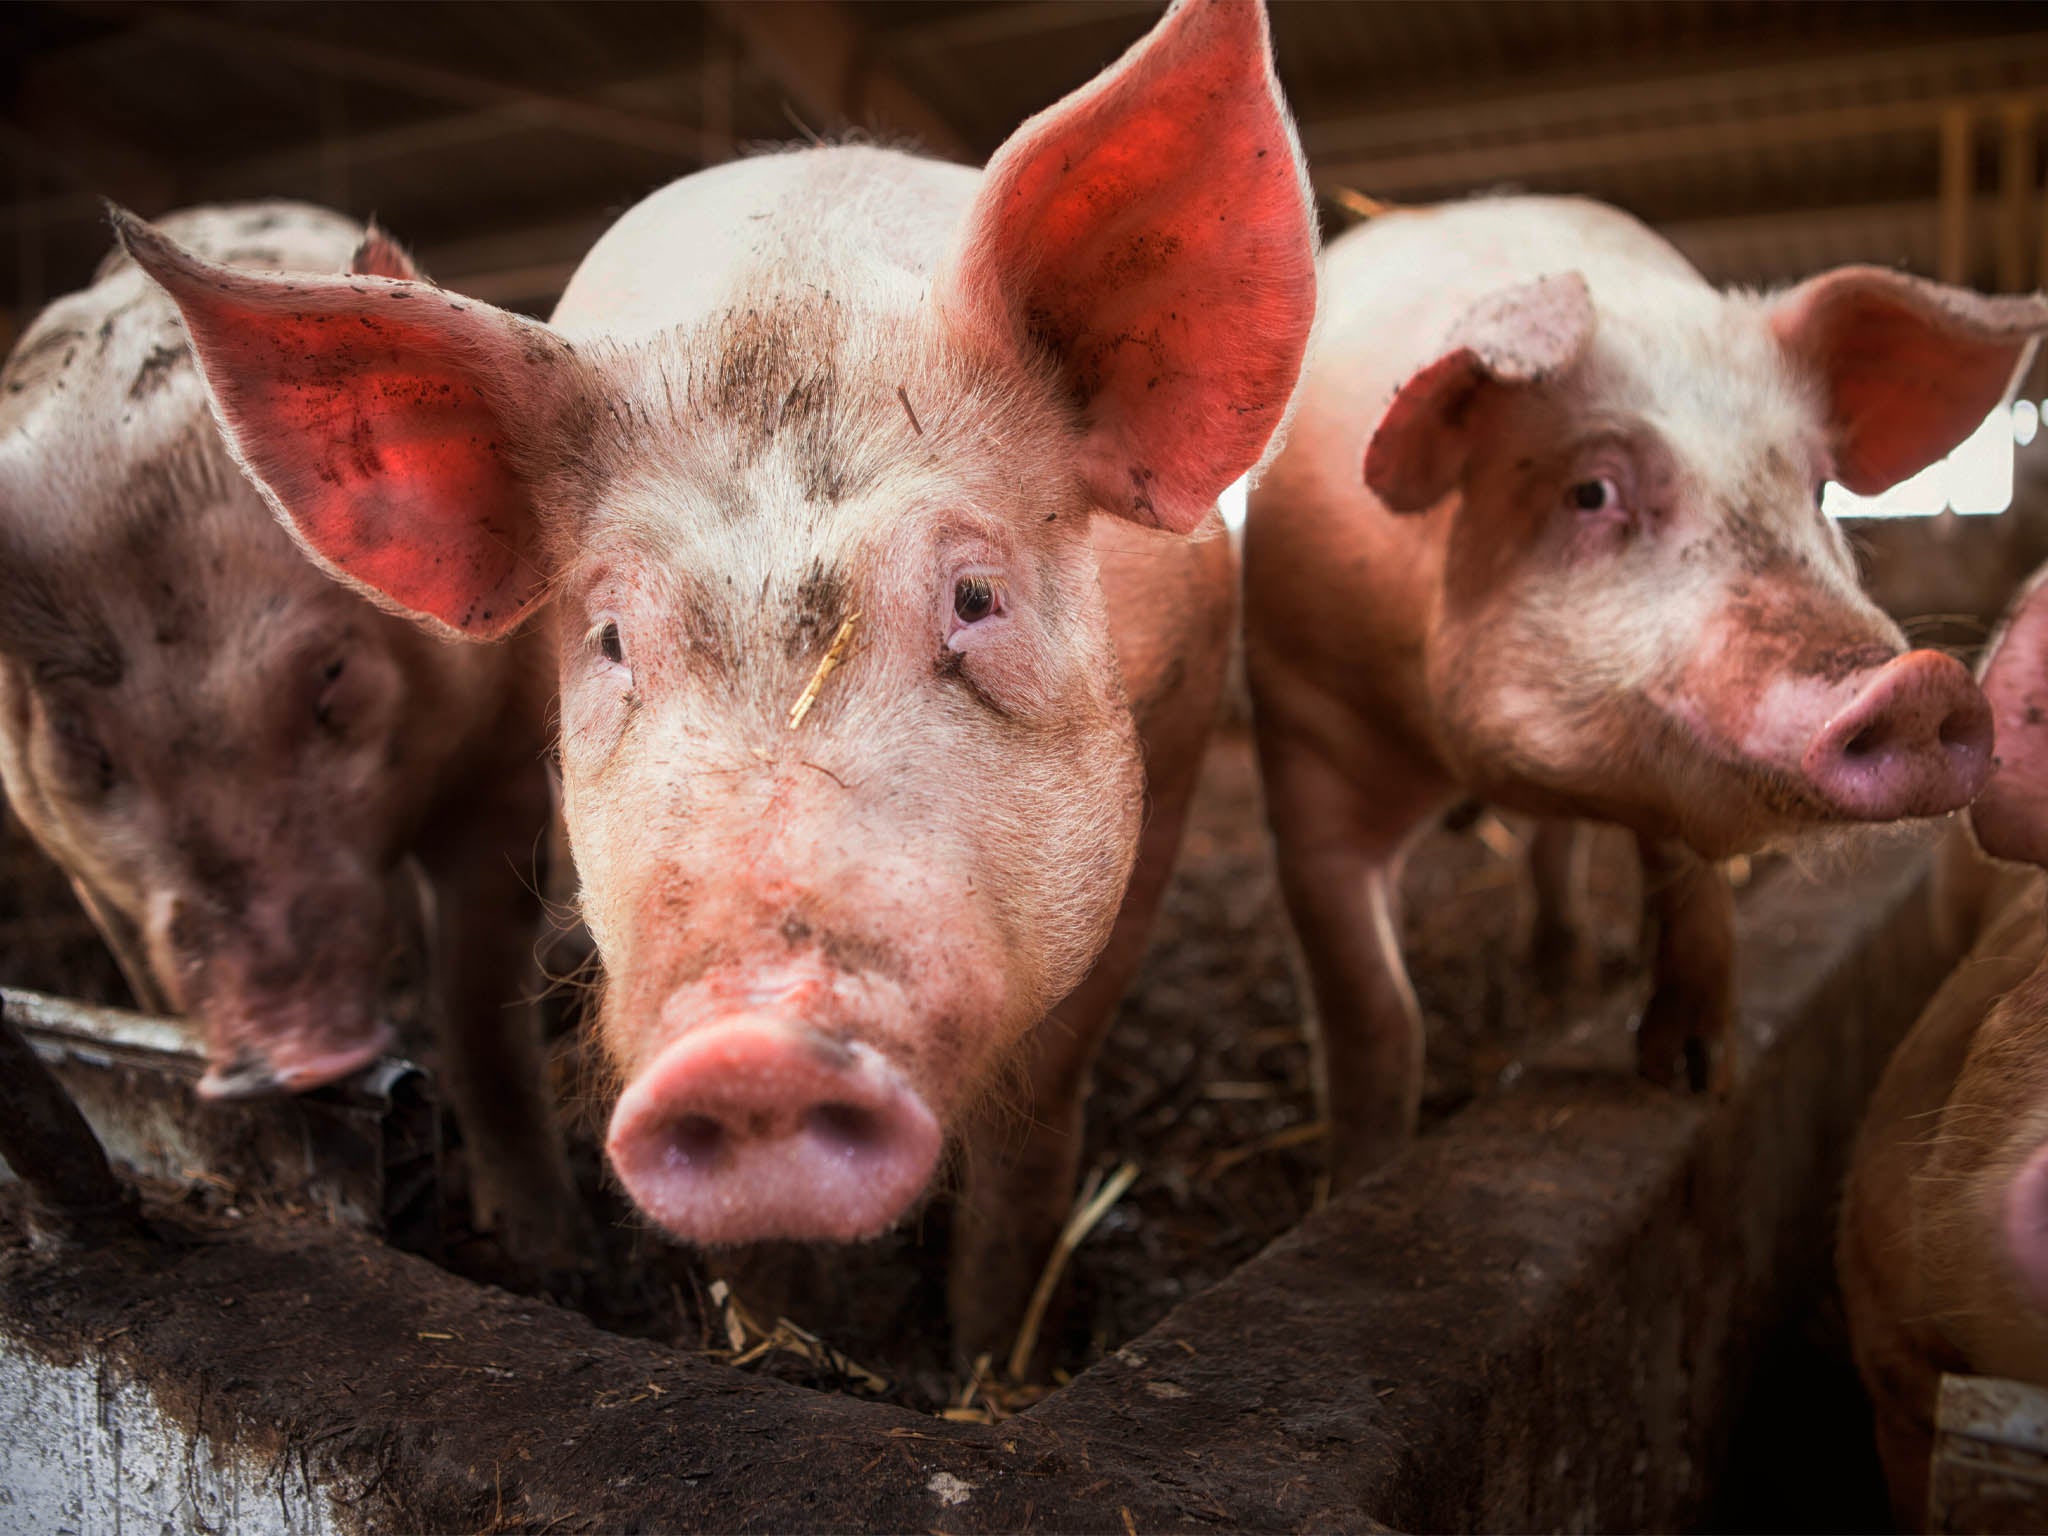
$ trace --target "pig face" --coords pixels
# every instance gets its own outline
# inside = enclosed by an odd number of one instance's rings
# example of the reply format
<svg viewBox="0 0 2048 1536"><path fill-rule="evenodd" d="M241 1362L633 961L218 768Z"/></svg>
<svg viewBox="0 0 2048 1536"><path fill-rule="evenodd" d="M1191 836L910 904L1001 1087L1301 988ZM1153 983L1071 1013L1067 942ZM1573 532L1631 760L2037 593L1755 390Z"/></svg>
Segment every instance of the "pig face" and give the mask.
<svg viewBox="0 0 2048 1536"><path fill-rule="evenodd" d="M201 1091L218 1096L310 1087L350 1072L386 1045L377 986L390 928L387 893L410 808L393 804L392 770L405 759L403 657L423 639L319 573L302 556L227 458L172 308L131 265L52 307L27 334L6 375L11 426L0 454L0 776L17 814L64 869L117 951L139 1002L201 1020L211 1062ZM274 206L181 215L180 230L234 259L248 243L344 265L361 232L335 216Z"/></svg>
<svg viewBox="0 0 2048 1536"><path fill-rule="evenodd" d="M1142 779L1088 542L1089 510L1051 390L1021 390L936 327L849 346L839 311L790 302L779 322L730 319L610 364L622 422L677 401L658 445L598 424L598 483L556 482L546 500L575 529L558 560L563 789L587 919L607 965L602 1036L630 1087L612 1143L624 1173L684 1141L701 1159L741 1120L777 1114L791 1069L787 1039L845 1072L820 1072L837 1120L797 1101L786 1112L851 1149L895 1135L921 1160L1037 1017L1077 982L1107 937L1134 853ZM846 1237L886 1220L852 1187L836 1203ZM650 1213L703 1231L701 1218L648 1195ZM782 1195L772 1179L751 1191L750 1220ZM748 1102L756 1058L775 1102ZM763 348L760 324L788 327ZM705 1051L733 1066L708 1073Z"/></svg>
<svg viewBox="0 0 2048 1536"><path fill-rule="evenodd" d="M387 1045L375 988L388 940L386 884L399 851L387 777L401 750L402 677L392 646L418 642L309 566L239 477L203 420L193 440L127 477L113 507L67 509L119 537L121 548L72 543L76 522L31 555L24 548L47 519L48 485L6 502L10 558L0 604L0 705L5 721L0 767L10 799L45 848L67 869L102 923L117 929L141 1001L203 1020L211 1064L202 1089L216 1096L308 1087L352 1071Z"/></svg>
<svg viewBox="0 0 2048 1536"><path fill-rule="evenodd" d="M1135 851L1143 777L1087 531L1099 513L1186 535L1271 442L1290 398L1313 315L1313 238L1300 162L1272 77L1262 11L1226 0L1182 5L1104 77L1020 130L981 178L865 148L814 150L794 175L818 180L753 216L753 254L716 284L729 298L654 335L568 344L545 328L405 282L262 283L200 263L138 225L124 237L183 307L223 425L241 460L319 560L389 603L459 635L497 636L546 603L558 632L565 817L606 979L601 1036L624 1082L608 1138L613 1164L640 1207L673 1232L702 1241L861 1237L893 1222L928 1183L944 1137L1033 1024L1089 967L1113 923Z"/></svg>
<svg viewBox="0 0 2048 1536"><path fill-rule="evenodd" d="M1428 662L1451 757L1481 790L1536 809L1600 813L1720 855L1812 821L1931 815L1964 805L1990 772L1990 712L1963 669L1948 656L1905 650L1899 630L1859 592L1852 556L1818 501L1825 480L1877 490L1953 447L2001 397L2048 316L2033 300L1990 301L1888 273L1849 269L1770 302L1730 297L1647 273L1626 304L1602 307L1575 273L1496 294L1469 314L1446 356L1405 386L1371 444L1366 476L1389 507L1420 511L1459 489ZM1855 390L1886 369L1911 400L1876 409Z"/></svg>

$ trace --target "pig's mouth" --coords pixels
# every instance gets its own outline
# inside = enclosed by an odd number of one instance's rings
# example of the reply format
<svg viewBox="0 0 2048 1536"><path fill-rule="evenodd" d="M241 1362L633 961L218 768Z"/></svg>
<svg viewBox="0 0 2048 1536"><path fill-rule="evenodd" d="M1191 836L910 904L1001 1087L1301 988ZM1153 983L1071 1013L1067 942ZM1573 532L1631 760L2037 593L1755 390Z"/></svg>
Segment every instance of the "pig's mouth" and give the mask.
<svg viewBox="0 0 2048 1536"><path fill-rule="evenodd" d="M345 1079L394 1048L393 1030L381 1020L370 1019L358 1027L330 1032L295 1028L270 1031L242 1020L225 1030L210 1027L210 1062L196 1089L202 1098L219 1101L256 1099L300 1093Z"/></svg>
<svg viewBox="0 0 2048 1536"><path fill-rule="evenodd" d="M917 1091L881 1055L865 1044L845 1043L774 1016L741 1016L692 1030L665 1048L624 1091L611 1118L606 1150L627 1193L648 1217L675 1236L706 1245L785 1239L848 1242L880 1234L908 1211L932 1180L943 1139L938 1119Z"/></svg>

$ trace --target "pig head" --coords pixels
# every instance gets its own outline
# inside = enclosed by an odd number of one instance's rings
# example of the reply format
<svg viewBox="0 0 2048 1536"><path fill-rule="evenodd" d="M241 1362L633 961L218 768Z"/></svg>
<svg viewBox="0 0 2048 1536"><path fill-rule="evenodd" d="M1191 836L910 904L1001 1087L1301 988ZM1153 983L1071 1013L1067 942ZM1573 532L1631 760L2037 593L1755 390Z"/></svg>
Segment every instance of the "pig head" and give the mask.
<svg viewBox="0 0 2048 1536"><path fill-rule="evenodd" d="M1197 528L1223 487L1257 463L1283 420L1313 314L1313 243L1299 158L1274 85L1261 10L1226 0L1182 5L1100 79L1021 128L982 174L859 146L798 152L721 167L657 193L605 237L573 283L553 329L395 279L263 279L202 261L138 223L124 237L182 307L226 433L243 463L317 561L440 632L490 640L543 609L558 642L564 815L605 980L599 1030L621 1082L608 1151L631 1197L668 1230L704 1242L871 1235L897 1219L930 1183L945 1135L999 1080L1029 1031L1090 967L1116 918L1137 840L1144 772L1089 535L1097 513L1159 530L1162 545Z"/></svg>
<svg viewBox="0 0 2048 1536"><path fill-rule="evenodd" d="M1874 494L1954 448L2005 395L2048 320L2040 298L1989 298L1875 268L1842 268L1775 296L1724 295L1644 258L1631 271L1556 272L1494 291L1467 310L1435 359L1405 382L1371 436L1363 470L1370 489L1395 513L1422 514L1449 501L1441 586L1424 645L1438 744L1460 777L1481 793L1535 810L1603 816L1720 856L1807 822L1928 816L1965 805L1990 773L1990 714L1962 666L1943 654L1907 651L1900 630L1860 593L1850 550L1818 502L1825 481ZM1618 213L1582 206L1575 217L1634 228Z"/></svg>
<svg viewBox="0 0 2048 1536"><path fill-rule="evenodd" d="M313 569L236 470L214 427L175 307L119 252L88 289L59 300L33 322L8 363L0 403L0 776L17 815L63 868L115 951L139 1003L201 1020L211 1063L201 1091L218 1096L306 1088L352 1071L387 1045L378 985L392 931L390 891L417 806L393 766L422 747L405 732L409 662L424 638ZM395 245L336 215L294 204L263 204L180 213L164 226L234 270L268 267L411 272Z"/></svg>

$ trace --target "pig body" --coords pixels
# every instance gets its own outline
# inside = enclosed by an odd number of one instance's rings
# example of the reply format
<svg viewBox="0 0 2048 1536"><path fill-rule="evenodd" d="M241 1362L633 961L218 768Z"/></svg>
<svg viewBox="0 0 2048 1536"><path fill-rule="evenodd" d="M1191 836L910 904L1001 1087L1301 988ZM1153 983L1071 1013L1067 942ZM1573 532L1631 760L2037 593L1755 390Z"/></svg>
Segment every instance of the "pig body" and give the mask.
<svg viewBox="0 0 2048 1536"><path fill-rule="evenodd" d="M1966 952L1888 1063L1858 1137L1843 1198L1837 1265L1856 1363L1872 1399L1877 1439L1900 1529L1919 1529L1926 1517L1932 1426L1942 1372L1990 1375L2048 1386L2048 876L2048 587L2037 573L1987 654L1982 682L1995 714L2000 761L1990 784L1943 848L1937 870L1937 935L1949 949Z"/></svg>
<svg viewBox="0 0 2048 1536"><path fill-rule="evenodd" d="M1964 671L1948 658L1904 649L1898 629L1859 594L1850 554L1817 502L1826 478L1875 489L1953 446L2002 395L2048 311L2034 300L1993 301L1868 269L1843 269L1773 299L1716 292L1667 244L1620 211L1573 199L1507 198L1383 215L1334 242L1324 257L1324 314L1289 443L1252 499L1245 540L1247 663L1283 887L1315 991L1338 1168L1350 1176L1391 1156L1412 1129L1420 1096L1421 1027L1394 939L1400 862L1416 830L1465 794L1548 817L1607 819L1636 831L1660 928L1655 992L1638 1037L1644 1071L1661 1080L1704 1082L1729 1008L1730 899L1719 873L1700 863L1818 821L1934 814L1961 805L1989 772L1989 714Z"/></svg>
<svg viewBox="0 0 2048 1536"><path fill-rule="evenodd" d="M217 1098L306 1089L348 1074L391 1045L380 984L399 924L422 905L413 883L426 876L447 1068L476 1163L478 1216L528 1258L554 1255L567 1233L567 1188L542 1101L529 1003L539 914L518 873L547 822L549 802L531 666L514 651L448 646L385 614L312 566L236 468L214 425L175 305L120 252L89 288L55 302L32 323L8 364L0 408L0 777L17 816L67 873L144 1008L189 1015L204 1032L211 1065L200 1090ZM241 269L412 271L395 245L340 216L304 205L276 203L189 210L165 222L194 247Z"/></svg>
<svg viewBox="0 0 2048 1536"><path fill-rule="evenodd" d="M544 609L558 649L564 814L586 918L606 967L599 1035L622 1081L607 1148L628 1194L661 1227L699 1243L871 1236L916 1206L953 1140L966 1184L952 1261L956 1340L969 1352L1005 1345L1071 1194L1088 1066L1156 908L1218 689L1230 610L1227 545L1214 535L1216 493L1258 462L1285 414L1313 315L1313 237L1299 156L1273 81L1262 11L1243 0L1183 4L1098 81L1024 126L982 173L861 146L822 148L751 160L688 177L629 212L589 255L548 328L396 283L259 284L197 261L138 227L130 243L183 305L227 435L316 559L440 629L491 638Z"/></svg>

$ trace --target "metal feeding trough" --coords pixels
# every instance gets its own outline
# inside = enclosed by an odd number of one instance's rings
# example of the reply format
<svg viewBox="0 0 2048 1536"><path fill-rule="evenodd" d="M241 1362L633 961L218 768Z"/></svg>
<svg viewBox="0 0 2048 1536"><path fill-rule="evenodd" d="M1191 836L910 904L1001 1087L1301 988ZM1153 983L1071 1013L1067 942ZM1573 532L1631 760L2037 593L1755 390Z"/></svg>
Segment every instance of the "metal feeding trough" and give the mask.
<svg viewBox="0 0 2048 1536"><path fill-rule="evenodd" d="M0 1527L110 1530L142 1522L248 1530L581 1529L1517 1529L1683 1528L1710 1517L1761 1360L1827 1282L1834 1196L1868 1089L1948 963L1931 934L1927 852L1894 840L1832 863L1825 884L1781 867L1753 882L1741 906L1743 1071L1726 1097L1673 1097L1635 1079L1624 1033L1569 1040L1417 1142L1400 1164L1323 1207L1251 1261L1026 1411L995 1423L963 1423L768 1380L704 1355L601 1331L576 1312L469 1283L370 1234L406 1226L433 1138L421 1084L402 1070L376 1088L231 1112L250 1127L219 1134L189 1097L190 1061L165 1039L9 998L121 1160L180 1175L189 1157L272 1160L273 1185L357 1216L338 1226L281 1211L204 1212L144 1205L145 1227L96 1243L0 1248Z"/></svg>
<svg viewBox="0 0 2048 1536"><path fill-rule="evenodd" d="M386 1057L338 1085L297 1096L230 1104L203 1102L195 1091L206 1061L179 1022L0 988L0 1008L67 1092L112 1160L136 1175L173 1184L207 1182L265 1203L310 1209L333 1222L380 1235L410 1252L435 1253L439 1242L441 1126L429 1077L410 1062Z"/></svg>

